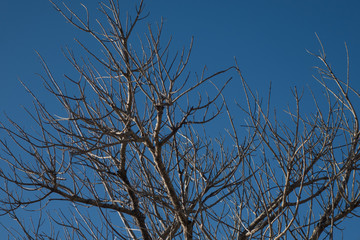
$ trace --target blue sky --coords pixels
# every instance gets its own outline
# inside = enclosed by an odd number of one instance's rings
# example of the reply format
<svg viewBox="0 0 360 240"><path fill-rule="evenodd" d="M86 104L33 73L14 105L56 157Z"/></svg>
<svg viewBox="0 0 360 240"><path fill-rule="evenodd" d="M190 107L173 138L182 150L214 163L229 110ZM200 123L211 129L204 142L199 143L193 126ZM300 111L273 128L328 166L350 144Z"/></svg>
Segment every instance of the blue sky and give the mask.
<svg viewBox="0 0 360 240"><path fill-rule="evenodd" d="M162 16L165 24L164 35L173 36L173 47L180 50L184 46L189 46L191 37L195 36L190 71L201 71L205 64L211 73L233 64L235 56L245 77L253 89L265 94L268 90L268 85L272 82L273 103L280 109L292 101L290 88L296 86L301 89L309 86L316 90L320 89L311 77L315 72L312 67L319 63L305 51L318 52L320 47L315 35L316 32L323 43L331 63L340 77L344 77L346 72L346 54L344 45L346 41L350 55L350 80L355 89L360 89L360 82L357 78L360 74L360 2L355 0L305 0L301 1L281 0L232 0L216 1L184 0L180 1L166 0L147 1L147 9L150 13L149 22L160 21ZM75 48L74 36L85 40L85 36L69 25L53 8L47 0L2 0L0 10L0 69L1 73L0 102L0 120L5 112L13 118L23 120L25 115L21 106L31 106L31 98L21 86L19 79L36 91L43 100L50 104L51 100L42 88L41 79L35 74L42 73L40 62L35 53L37 51L44 57L55 75L59 76L72 70L61 53L61 48L68 46ZM353 239L359 231L354 227L356 223L352 220L345 223L344 238ZM235 76L235 84L225 92L228 98L236 98L241 92L237 85ZM70 6L81 11L80 0L67 0ZM96 9L98 0L83 1L90 9Z"/></svg>
<svg viewBox="0 0 360 240"><path fill-rule="evenodd" d="M159 0L146 3L150 13L149 22L160 21L161 15L165 23L165 35L173 35L173 47L178 49L189 44L191 36L195 37L191 66L193 71L199 71L206 64L210 72L218 70L234 63L233 59L236 57L245 77L259 92L266 91L271 81L275 96L281 91L281 97L287 99L292 97L289 90L292 86L305 87L314 83L311 76L314 72L312 68L317 63L313 57L306 53L306 49L317 52L319 48L315 33L319 35L328 53L331 62L342 75L346 68L346 60L344 42L346 41L349 48L351 60L351 76L357 76L359 71L355 67L360 60L359 31L360 27L359 4L355 1L287 1L283 0L269 1L189 1L172 1ZM25 96L18 79L40 90L41 82L35 74L42 72L35 50L42 54L56 74L60 75L68 69L61 52L61 48L68 46L75 48L74 37L84 36L72 27L55 11L47 0L30 1L20 0L4 0L2 4L0 15L0 25L2 32L0 39L0 64L2 73L0 94L1 102L0 109L10 113L15 112L20 105L31 100L30 96ZM80 0L70 1L70 6L81 11ZM98 1L88 1L89 9L96 9Z"/></svg>

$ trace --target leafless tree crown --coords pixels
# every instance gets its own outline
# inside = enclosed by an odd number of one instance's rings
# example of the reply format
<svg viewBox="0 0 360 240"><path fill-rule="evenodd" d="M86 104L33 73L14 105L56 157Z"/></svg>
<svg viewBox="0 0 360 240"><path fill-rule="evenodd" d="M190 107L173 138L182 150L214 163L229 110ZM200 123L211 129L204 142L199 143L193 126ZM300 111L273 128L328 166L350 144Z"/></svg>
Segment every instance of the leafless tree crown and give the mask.
<svg viewBox="0 0 360 240"><path fill-rule="evenodd" d="M70 23L96 40L101 49L101 54L78 40L87 57L79 58L70 50L66 50L66 57L78 74L73 77L65 75L65 82L56 79L40 55L45 72L42 78L46 88L57 100L64 110L55 115L27 88L34 99L35 111L28 111L36 126L36 132L29 131L10 119L8 124L1 123L2 134L8 136L1 138L1 213L9 216L18 222L18 228L4 226L12 238L41 239L294 239L331 238L343 219L356 215L355 210L360 206L359 163L360 158L358 110L354 105L360 96L350 85L349 78L343 81L337 77L328 63L324 49L316 56L323 64L316 79L323 87L324 99L314 97L315 109L313 114L304 114L300 93L294 88L295 107L288 110L288 119L279 121L269 105L264 104L248 86L237 65L212 74L203 71L199 74L190 74L187 69L192 46L179 52L171 52L171 41L163 43L162 24L148 26L147 34L137 32L137 26L145 23L144 1L139 1L131 14L124 13L118 0L109 0L100 4L101 20L95 21L84 6L85 14L83 18L65 5L53 4L57 11ZM234 119L234 111L225 100L222 92L231 80L226 78L232 70L242 82L244 101L238 108L245 116L247 135L239 131L239 124ZM231 128L226 137L210 138L206 134L207 123L221 114L226 114ZM19 217L28 210L38 215L30 217ZM205 94L210 86L213 94Z"/></svg>

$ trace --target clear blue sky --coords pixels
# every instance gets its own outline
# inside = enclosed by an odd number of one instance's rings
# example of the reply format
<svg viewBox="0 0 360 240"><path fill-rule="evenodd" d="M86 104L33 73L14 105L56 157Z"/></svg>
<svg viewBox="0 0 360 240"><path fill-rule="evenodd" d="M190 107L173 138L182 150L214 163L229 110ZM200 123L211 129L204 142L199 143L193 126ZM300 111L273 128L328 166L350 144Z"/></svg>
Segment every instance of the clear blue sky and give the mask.
<svg viewBox="0 0 360 240"><path fill-rule="evenodd" d="M165 24L165 35L173 35L173 47L180 49L189 44L191 36L195 37L191 66L192 71L200 71L205 64L210 72L219 70L233 64L235 56L250 86L262 93L266 93L271 81L274 96L273 103L280 108L291 102L290 88L296 86L303 89L308 85L317 89L311 75L315 73L312 67L318 63L313 57L306 53L306 49L316 52L320 49L315 34L321 38L331 63L340 77L344 77L346 68L346 54L344 45L346 41L350 54L350 79L356 89L360 89L360 27L360 2L355 0L304 0L300 1L282 0L230 0L218 1L183 0L179 1L169 0L149 0L146 5L150 13L149 22L159 21L162 16ZM31 106L31 97L27 95L18 80L20 79L41 95L43 100L51 102L41 88L42 84L36 73L43 73L40 63L36 55L35 50L42 54L55 74L59 76L71 70L61 52L61 48L67 45L76 48L74 37L84 38L84 35L73 28L55 11L47 0L2 0L0 6L0 70L1 74L0 101L0 120L5 112L15 119L25 116L20 105ZM345 223L344 239L355 239L360 232L353 220ZM242 91L235 87L227 89L226 95L235 97ZM81 11L80 0L67 0L70 6ZM98 0L83 1L91 10L96 8Z"/></svg>

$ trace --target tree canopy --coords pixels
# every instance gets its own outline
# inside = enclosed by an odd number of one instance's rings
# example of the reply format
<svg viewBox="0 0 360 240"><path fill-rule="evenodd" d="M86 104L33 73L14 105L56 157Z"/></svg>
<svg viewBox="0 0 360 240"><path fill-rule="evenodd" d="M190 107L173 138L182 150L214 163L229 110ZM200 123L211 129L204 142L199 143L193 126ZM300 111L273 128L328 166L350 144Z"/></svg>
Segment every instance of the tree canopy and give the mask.
<svg viewBox="0 0 360 240"><path fill-rule="evenodd" d="M350 79L339 79L328 62L323 46L318 54L313 54L320 62L315 80L323 87L323 95L313 94L314 112L303 112L302 91L292 90L296 105L286 110L286 119L279 119L267 97L260 97L248 85L237 63L214 73L205 68L195 75L187 70L193 45L178 51L163 36L163 23L147 25L144 0L139 0L131 12L127 13L121 9L122 1L110 0L99 3L101 16L96 22L85 6L85 15L78 14L67 6L53 3L56 10L77 29L86 33L99 44L97 49L90 49L85 42L77 41L84 51L80 57L67 48L64 54L77 73L74 77L65 74L63 79L57 79L39 53L44 71L42 78L45 88L63 108L57 114L46 106L30 87L25 87L34 98L34 108L27 111L36 128L32 132L8 117L8 123L1 123L1 170L1 213L15 219L19 227L7 228L9 235L15 238L42 239L277 239L283 238L306 239L331 238L343 219L354 215L360 204L359 165L360 159L358 109L355 104L360 96L357 90L351 87ZM241 125L234 120L234 109L230 108L224 90L234 80L241 82L243 99L236 109L245 116ZM221 136L208 136L209 123L220 117L231 127ZM22 213L31 209L31 218ZM148 26L146 33L138 31Z"/></svg>

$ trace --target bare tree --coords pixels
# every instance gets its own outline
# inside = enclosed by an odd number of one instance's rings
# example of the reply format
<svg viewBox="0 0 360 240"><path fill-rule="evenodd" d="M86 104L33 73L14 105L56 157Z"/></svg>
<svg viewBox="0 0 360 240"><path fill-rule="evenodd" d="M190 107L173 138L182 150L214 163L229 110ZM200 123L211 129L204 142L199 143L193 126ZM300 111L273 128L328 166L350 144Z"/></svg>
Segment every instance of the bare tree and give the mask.
<svg viewBox="0 0 360 240"><path fill-rule="evenodd" d="M330 238L343 219L353 215L360 202L359 169L359 124L354 103L360 96L356 90L350 87L349 80L342 81L335 75L327 61L324 50L317 57L325 67L318 68L319 76L316 80L324 87L325 101L314 98L315 114L304 114L300 93L294 89L295 108L288 110L289 119L281 123L272 109L253 93L242 76L238 65L212 74L202 73L194 76L186 71L189 60L192 44L187 51L171 52L171 41L163 43L162 25L149 26L147 34L137 33L137 26L145 20L144 1L139 1L133 14L122 13L119 1L111 0L99 4L103 19L94 25L85 6L86 14L83 18L66 6L53 5L72 25L92 36L101 47L102 53L91 50L82 42L78 42L89 58L78 58L68 49L65 56L77 72L75 77L66 76L66 84L62 87L61 81L54 78L46 63L42 60L45 73L43 80L46 88L58 101L65 111L55 115L27 88L34 99L34 111L27 111L37 126L37 133L27 130L10 119L8 125L1 123L1 128L13 142L1 138L2 150L1 158L7 166L0 170L2 198L1 211L17 221L19 228L6 229L14 238L39 239L243 239L285 238L308 239ZM225 73L236 70L243 84L245 104L238 107L247 115L247 136L242 135L222 92L230 80ZM226 112L232 129L226 137L212 139L206 135L206 123ZM26 210L38 213L37 217L19 217ZM209 87L217 89L213 95L204 93Z"/></svg>

